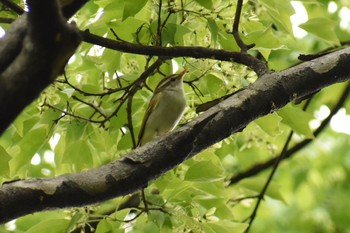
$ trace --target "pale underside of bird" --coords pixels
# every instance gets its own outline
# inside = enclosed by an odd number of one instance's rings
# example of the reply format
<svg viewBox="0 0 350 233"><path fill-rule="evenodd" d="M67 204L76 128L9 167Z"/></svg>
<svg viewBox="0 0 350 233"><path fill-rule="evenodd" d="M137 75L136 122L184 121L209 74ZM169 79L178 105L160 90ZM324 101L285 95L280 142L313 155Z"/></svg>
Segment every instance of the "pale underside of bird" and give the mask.
<svg viewBox="0 0 350 233"><path fill-rule="evenodd" d="M180 73L171 75L163 79L157 86L151 99L146 112L144 116L141 128L139 133L139 137L138 146L141 146L154 139L174 129L179 122L184 112L186 105L186 101L183 88L183 78L187 71L185 70Z"/></svg>

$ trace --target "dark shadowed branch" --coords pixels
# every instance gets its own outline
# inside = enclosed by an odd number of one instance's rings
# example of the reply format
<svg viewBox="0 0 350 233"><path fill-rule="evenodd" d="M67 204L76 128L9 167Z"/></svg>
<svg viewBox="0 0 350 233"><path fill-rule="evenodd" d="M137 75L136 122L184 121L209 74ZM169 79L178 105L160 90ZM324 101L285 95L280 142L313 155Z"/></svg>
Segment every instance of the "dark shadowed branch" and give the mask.
<svg viewBox="0 0 350 233"><path fill-rule="evenodd" d="M0 61L0 107L7 110L0 115L0 134L4 131L19 113L40 94L42 90L55 80L55 79L63 70L68 60L79 44L81 40L78 31L74 26L67 24L66 20L62 15L59 7L55 1L49 1L39 2L34 0L27 2L29 9L29 13L24 14L12 24L4 37L0 41L0 52L1 56Z"/></svg>

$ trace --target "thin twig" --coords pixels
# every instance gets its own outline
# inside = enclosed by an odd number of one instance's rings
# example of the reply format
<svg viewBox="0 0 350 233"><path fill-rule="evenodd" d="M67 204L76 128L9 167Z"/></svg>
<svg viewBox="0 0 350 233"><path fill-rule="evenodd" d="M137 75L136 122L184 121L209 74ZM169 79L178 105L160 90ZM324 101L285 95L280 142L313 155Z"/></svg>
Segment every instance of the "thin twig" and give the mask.
<svg viewBox="0 0 350 233"><path fill-rule="evenodd" d="M249 223L247 230L246 228L245 233L249 232L250 229L254 221L261 202L264 198L266 192L269 186L276 171L288 148L290 142L294 133L295 132L291 131L288 136L281 153L280 154L280 155L276 161L266 182L262 190L258 196L258 199L254 209L252 213L249 218L250 219L248 225Z"/></svg>
<svg viewBox="0 0 350 233"><path fill-rule="evenodd" d="M15 20L16 19L10 18L0 17L0 23L9 24L13 23Z"/></svg>
<svg viewBox="0 0 350 233"><path fill-rule="evenodd" d="M93 123L104 124L105 122L105 120L96 120L83 117L82 116L76 115L67 111L61 109L57 107L47 103L45 103L44 106L46 106L54 110L61 112L63 115L64 116L60 116L60 119L64 117L65 116L70 116L74 118L86 121Z"/></svg>
<svg viewBox="0 0 350 233"><path fill-rule="evenodd" d="M21 15L25 12L20 6L9 0L0 0L1 3L3 3L3 5L7 7L16 13L16 14Z"/></svg>
<svg viewBox="0 0 350 233"><path fill-rule="evenodd" d="M243 0L237 0L237 4L236 9L234 21L232 29L232 33L236 41L238 46L241 48L241 52L245 53L251 48L255 46L255 44L250 44L248 45L243 42L239 34L239 25L241 13L242 8L243 4Z"/></svg>
<svg viewBox="0 0 350 233"><path fill-rule="evenodd" d="M250 217L249 225L247 229L246 228L245 233L249 232L250 229L255 219L258 210L262 200L263 200L266 192L272 180L274 175L276 172L278 168L280 163L285 156L292 138L294 131L292 130L289 134L284 145L282 150L276 161L266 182L262 190L258 196L258 199L254 209ZM311 102L312 98L311 98L309 99L308 99L303 107L304 112L305 111Z"/></svg>
<svg viewBox="0 0 350 233"><path fill-rule="evenodd" d="M97 96L101 97L112 94L119 91L126 91L129 87L130 89L130 85L125 87L116 88L112 89L107 89L108 91L100 93L93 93L84 91L81 89L75 86L67 80L69 79L67 77L64 73L64 81L60 80L57 80L57 82L63 83L68 85L69 86L74 89L74 90L79 92L85 96Z"/></svg>
<svg viewBox="0 0 350 233"><path fill-rule="evenodd" d="M158 46L162 46L162 25L161 16L162 4L162 0L159 0L158 12L157 29L157 36L156 45Z"/></svg>
<svg viewBox="0 0 350 233"><path fill-rule="evenodd" d="M244 200L250 199L254 199L259 197L259 195L254 195L250 196L245 196L243 197L230 200L228 201L231 202L240 202Z"/></svg>
<svg viewBox="0 0 350 233"><path fill-rule="evenodd" d="M230 185L237 183L241 180L246 178L251 177L273 166L278 158L278 156L275 157L263 163L255 165L255 166L245 171L234 176L230 179ZM338 111L343 105L350 93L350 83L349 83L343 92L337 103L333 108L331 112L327 118L323 120L319 127L313 132L314 136L317 137L326 127L329 123L332 118ZM285 155L283 158L283 160L291 157L298 151L302 149L314 140L310 139L305 139L292 147L286 151Z"/></svg>
<svg viewBox="0 0 350 233"><path fill-rule="evenodd" d="M120 38L114 30L115 29L110 28L110 30L117 40L122 42L126 42L126 41Z"/></svg>
<svg viewBox="0 0 350 233"><path fill-rule="evenodd" d="M94 105L94 104L88 102L81 99L76 96L72 96L72 100L73 99L85 104L86 105L90 106L92 108L102 116L105 118L107 118L107 116L99 107Z"/></svg>
<svg viewBox="0 0 350 233"><path fill-rule="evenodd" d="M247 228L245 232L247 233L252 225L252 224L254 221L261 202L264 198L266 192L271 182L273 177L276 172L279 165L286 153L289 145L291 141L294 131L291 131L288 136L284 145L282 151L275 162L275 163L267 180L262 190L258 196L258 200L252 213L249 218L250 219L248 228ZM306 110L311 101L311 99L308 99L308 100L303 108L303 110Z"/></svg>
<svg viewBox="0 0 350 233"><path fill-rule="evenodd" d="M133 97L135 93L129 93L127 105L127 116L128 124L127 124L130 131L131 138L132 140L133 148L136 148L136 141L134 131L132 119L132 105Z"/></svg>

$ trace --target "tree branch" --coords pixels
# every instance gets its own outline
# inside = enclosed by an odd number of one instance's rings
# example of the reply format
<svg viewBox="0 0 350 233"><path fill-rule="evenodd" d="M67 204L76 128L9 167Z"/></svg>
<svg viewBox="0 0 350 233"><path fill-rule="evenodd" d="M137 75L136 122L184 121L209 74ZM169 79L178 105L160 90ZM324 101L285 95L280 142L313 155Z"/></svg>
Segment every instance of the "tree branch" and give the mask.
<svg viewBox="0 0 350 233"><path fill-rule="evenodd" d="M58 0L60 8L61 8L63 16L68 19L74 15L84 4L88 2L88 0L72 0L68 1L64 0ZM16 14L21 15L26 12L22 8L13 2L9 0L0 0L3 4L16 13Z"/></svg>
<svg viewBox="0 0 350 233"><path fill-rule="evenodd" d="M258 164L248 169L247 170L237 174L230 179L230 185L237 183L241 180L256 175L265 170L273 166L276 162L279 156L277 156L265 162ZM314 131L313 135L316 137L324 130L329 123L332 118L339 110L344 104L350 93L350 83L349 83L343 92L340 98L337 103L331 111L331 112L327 118L323 120L319 127ZM304 139L304 140L295 145L286 151L285 156L284 154L283 160L287 159L295 155L295 153L303 148L313 141L312 139Z"/></svg>
<svg viewBox="0 0 350 233"><path fill-rule="evenodd" d="M4 222L20 216L38 211L52 209L86 205L102 201L111 198L131 193L143 187L148 181L152 180L213 144L244 128L248 123L261 116L265 115L282 107L292 100L301 98L332 84L350 79L350 47L296 66L280 72L265 74L251 85L203 113L198 117L177 130L146 145L136 149L121 159L97 168L73 174L68 174L52 178L21 180L3 184L0 190L0 222Z"/></svg>
<svg viewBox="0 0 350 233"><path fill-rule="evenodd" d="M177 57L184 57L203 58L214 59L224 61L230 61L245 65L254 70L259 77L269 71L265 62L260 60L245 52L233 52L225 50L214 49L201 47L176 46L172 47L152 46L143 45L130 43L125 41L117 41L95 35L87 31L81 31L81 34L85 42L123 52L151 56L165 56L170 58ZM85 4L87 0L74 0L69 6L62 6L62 10L65 17L68 18L72 16L78 8ZM239 45L249 49L251 45L246 45L241 40L238 33L238 27L240 12L239 8L237 8L236 16L237 18L234 23L233 30L233 34ZM161 31L164 26L165 25L158 25L157 32L158 40L161 40ZM159 16L158 21L160 21L160 9L159 7ZM75 8L67 8L71 6ZM241 45L238 41L242 42ZM159 2L161 5L162 1Z"/></svg>
<svg viewBox="0 0 350 233"><path fill-rule="evenodd" d="M252 44L248 45L243 42L239 34L239 25L241 13L242 8L243 4L243 0L237 0L236 12L232 29L232 33L238 45L241 49L241 52L246 53L249 49L254 47L255 45L256 44Z"/></svg>
<svg viewBox="0 0 350 233"><path fill-rule="evenodd" d="M61 15L60 10L55 1L48 1L40 2L32 0L28 1L29 13L26 13L13 23L3 39L0 40L0 54L2 55L0 59L0 106L8 111L3 112L0 117L0 134L4 131L20 112L39 95L41 91L49 85L62 71L69 58L74 52L80 42L80 37L76 28L66 23L66 19Z"/></svg>
<svg viewBox="0 0 350 233"><path fill-rule="evenodd" d="M24 13L24 10L19 6L13 2L9 0L1 0L0 2L4 4L2 5L4 5L16 13L16 14L20 15Z"/></svg>
<svg viewBox="0 0 350 233"><path fill-rule="evenodd" d="M80 31L84 41L92 44L123 52L143 55L165 57L173 58L176 57L182 57L203 58L234 62L248 66L250 68L256 72L258 76L261 76L269 71L267 67L266 63L246 53L234 52L218 49L214 49L195 46L187 47L189 46L179 46L169 47L153 46L143 45L130 43L125 41L117 41L110 39L98 36L93 34L88 31Z"/></svg>

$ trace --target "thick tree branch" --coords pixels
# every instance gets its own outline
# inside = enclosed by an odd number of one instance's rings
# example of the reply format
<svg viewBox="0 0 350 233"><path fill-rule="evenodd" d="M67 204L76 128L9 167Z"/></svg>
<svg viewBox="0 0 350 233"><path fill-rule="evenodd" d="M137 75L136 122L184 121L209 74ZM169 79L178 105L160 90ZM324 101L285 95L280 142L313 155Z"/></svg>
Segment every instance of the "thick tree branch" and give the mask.
<svg viewBox="0 0 350 233"><path fill-rule="evenodd" d="M68 1L64 0L58 0L60 8L61 8L63 16L68 19L74 15L84 4L88 2L88 0L72 0ZM0 0L0 2L19 15L21 15L26 12L19 6L13 2L9 0Z"/></svg>
<svg viewBox="0 0 350 233"><path fill-rule="evenodd" d="M224 61L230 61L245 65L253 70L260 76L269 71L268 70L266 63L246 53L246 50L252 47L251 45L244 45L238 34L238 22L240 13L240 9L236 14L237 20L235 20L233 34L238 41L239 45L244 47L245 49L241 47L244 52L231 52L231 51L199 47L178 46L172 47L150 46L130 43L125 41L117 41L95 35L87 31L82 31L81 34L84 41L93 44L98 45L115 50L123 52L143 55L152 56L157 56L161 57L163 56L171 58L176 57L184 57L203 58L214 59ZM63 15L67 18L71 17L81 6L87 2L87 0L77 0L71 1L69 5L64 5L65 1L61 0L63 3L62 9ZM162 26L161 24L157 28L159 40L161 36L159 31ZM160 19L160 10L159 12L159 21ZM239 5L239 9L243 6Z"/></svg>
<svg viewBox="0 0 350 233"><path fill-rule="evenodd" d="M61 208L86 205L134 192L144 186L147 182L156 178L185 160L193 156L204 149L234 133L242 130L248 123L261 116L265 115L282 107L292 100L301 98L332 84L350 79L350 47L328 55L296 66L280 72L266 74L248 87L208 110L192 121L177 130L142 147L136 149L121 159L95 169L78 173L63 175L55 178L22 180L5 183L0 189L0 222L4 222L33 212L55 208Z"/></svg>
<svg viewBox="0 0 350 233"><path fill-rule="evenodd" d="M7 110L0 115L0 134L4 131L19 113L40 94L42 90L50 84L62 71L69 58L74 52L80 42L80 38L77 30L74 26L68 25L59 8L55 1L36 1L32 0L27 2L29 7L29 12L22 15L11 27L0 41L0 52L1 56L0 61L0 106Z"/></svg>

